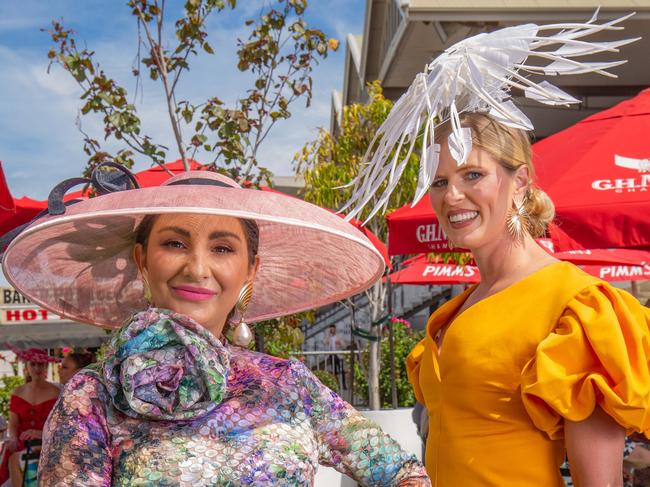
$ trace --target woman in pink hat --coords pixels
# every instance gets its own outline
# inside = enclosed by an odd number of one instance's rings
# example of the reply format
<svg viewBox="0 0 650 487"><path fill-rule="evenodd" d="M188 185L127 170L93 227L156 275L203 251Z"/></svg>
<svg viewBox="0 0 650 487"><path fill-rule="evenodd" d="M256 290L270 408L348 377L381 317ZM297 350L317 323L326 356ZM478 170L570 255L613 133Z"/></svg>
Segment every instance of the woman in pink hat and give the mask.
<svg viewBox="0 0 650 487"><path fill-rule="evenodd" d="M26 383L16 388L12 393L9 406L9 414L8 437L4 444L4 448L0 465L0 486L11 477L11 485L15 487L22 485L23 476L20 457L25 447L25 441L41 439L44 424L60 393L60 387L47 381L48 364L57 361L44 350L36 348L31 348L24 350L15 350L17 358L25 363L28 379Z"/></svg>
<svg viewBox="0 0 650 487"><path fill-rule="evenodd" d="M4 254L3 267L8 280L35 303L71 319L116 329L103 360L70 379L46 426L39 478L41 485L125 486L130 485L210 486L221 485L312 485L318 464L330 465L365 485L430 485L422 464L324 385L301 362L284 360L247 350L252 334L246 323L319 307L364 290L384 272L383 259L363 235L336 215L300 200L273 193L240 188L233 180L210 172L188 172L171 179L161 187L109 192L122 184L115 172L95 171L93 184L100 196L66 207L59 200L69 185L65 182L51 193L49 214L31 224L14 239Z"/></svg>

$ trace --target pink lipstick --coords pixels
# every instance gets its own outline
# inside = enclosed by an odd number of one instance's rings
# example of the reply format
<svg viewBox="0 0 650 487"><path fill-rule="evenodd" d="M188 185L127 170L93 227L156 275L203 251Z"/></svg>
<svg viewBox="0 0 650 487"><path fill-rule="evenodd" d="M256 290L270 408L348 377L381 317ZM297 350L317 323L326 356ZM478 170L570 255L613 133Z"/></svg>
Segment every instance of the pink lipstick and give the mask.
<svg viewBox="0 0 650 487"><path fill-rule="evenodd" d="M191 301L205 301L213 297L216 293L209 289L191 286L184 285L172 287L175 294L183 299Z"/></svg>

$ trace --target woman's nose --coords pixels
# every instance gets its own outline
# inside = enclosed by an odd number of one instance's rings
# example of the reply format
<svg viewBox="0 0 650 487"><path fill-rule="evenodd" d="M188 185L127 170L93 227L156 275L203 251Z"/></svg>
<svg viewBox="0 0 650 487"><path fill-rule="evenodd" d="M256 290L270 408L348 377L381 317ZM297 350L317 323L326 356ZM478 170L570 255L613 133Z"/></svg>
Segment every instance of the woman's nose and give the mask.
<svg viewBox="0 0 650 487"><path fill-rule="evenodd" d="M186 274L190 277L198 280L207 277L208 273L208 257L203 250L194 250L188 254L188 260L185 267Z"/></svg>
<svg viewBox="0 0 650 487"><path fill-rule="evenodd" d="M454 204L460 202L464 198L464 194L456 184L449 182L445 194L445 202L448 204Z"/></svg>

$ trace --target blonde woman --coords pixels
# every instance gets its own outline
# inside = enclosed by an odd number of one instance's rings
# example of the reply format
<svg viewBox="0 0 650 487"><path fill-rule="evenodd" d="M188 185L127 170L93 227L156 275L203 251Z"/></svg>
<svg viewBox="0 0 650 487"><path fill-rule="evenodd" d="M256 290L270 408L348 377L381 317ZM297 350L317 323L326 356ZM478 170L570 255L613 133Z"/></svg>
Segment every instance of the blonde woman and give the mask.
<svg viewBox="0 0 650 487"><path fill-rule="evenodd" d="M398 182L408 158L400 160L400 147L414 147L421 139L420 168L415 200L428 196L452 247L470 250L480 270L481 282L446 303L429 318L426 337L408 357L409 376L418 400L427 408L429 423L425 464L435 486L443 487L564 486L559 469L567 451L573 477L579 487L621 486L622 460L625 431L650 431L650 313L634 297L549 256L533 239L543 234L554 213L552 202L535 184L528 133L534 125L512 100L511 88L529 99L551 106L576 104L580 101L537 75L605 74L623 61L611 61L611 53L634 39L589 42L585 38L599 32L617 30L628 16L599 23L597 11L589 21L544 25L528 24L482 33L447 48L420 73L380 128L379 143L366 159L351 200L353 216L379 191L375 212L381 209ZM609 52L608 60L583 62L584 57Z"/></svg>

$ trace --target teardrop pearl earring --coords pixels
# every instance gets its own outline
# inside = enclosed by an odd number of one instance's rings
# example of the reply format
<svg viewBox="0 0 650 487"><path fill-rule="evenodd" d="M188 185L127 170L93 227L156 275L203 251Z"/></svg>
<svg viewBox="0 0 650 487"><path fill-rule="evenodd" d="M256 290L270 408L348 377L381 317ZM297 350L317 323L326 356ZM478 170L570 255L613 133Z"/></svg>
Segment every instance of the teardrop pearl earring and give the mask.
<svg viewBox="0 0 650 487"><path fill-rule="evenodd" d="M247 281L241 289L235 308L239 315L239 320L231 336L231 340L233 344L244 348L248 347L253 339L253 333L248 325L243 321L244 315L252 297L253 291L253 287L252 282Z"/></svg>

